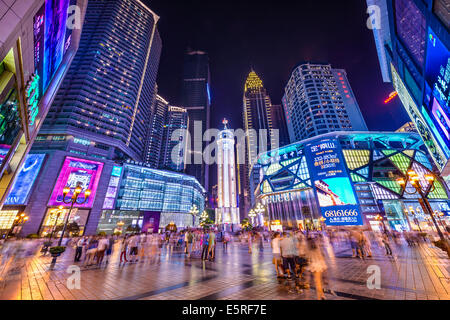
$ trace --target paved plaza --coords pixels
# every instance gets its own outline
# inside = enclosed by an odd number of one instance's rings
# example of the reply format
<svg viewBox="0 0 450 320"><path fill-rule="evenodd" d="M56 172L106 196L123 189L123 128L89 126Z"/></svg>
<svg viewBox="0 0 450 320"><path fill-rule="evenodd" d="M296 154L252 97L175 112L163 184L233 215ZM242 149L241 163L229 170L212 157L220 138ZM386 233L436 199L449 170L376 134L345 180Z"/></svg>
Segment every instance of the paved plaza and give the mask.
<svg viewBox="0 0 450 320"><path fill-rule="evenodd" d="M294 281L276 280L270 245L266 243L263 251L255 250L250 255L246 246L239 243L230 244L226 253L222 247L222 243L218 243L216 260L203 262L199 259L186 259L184 254L180 252L168 253L164 248L159 259L142 261L119 266L117 245L109 264L101 267L81 267L81 289L68 289L67 280L70 275L66 269L73 264L73 251L69 250L59 259L55 270L49 271L51 257L42 257L40 253L25 262L22 268L2 272L0 286L0 299L17 300L169 300L173 299L202 300L244 299L253 300L300 300L317 298L312 280L312 288L300 293L294 290ZM328 300L367 300L378 299L401 300L450 300L450 263L444 252L425 243L419 247L395 246L395 259L386 257L380 248L375 247L373 257L363 260L351 257L351 250L345 246L334 248L334 252L327 255L329 270L325 287L334 291L326 294ZM368 289L367 280L369 276L367 270L370 265L379 265L381 272L381 289Z"/></svg>

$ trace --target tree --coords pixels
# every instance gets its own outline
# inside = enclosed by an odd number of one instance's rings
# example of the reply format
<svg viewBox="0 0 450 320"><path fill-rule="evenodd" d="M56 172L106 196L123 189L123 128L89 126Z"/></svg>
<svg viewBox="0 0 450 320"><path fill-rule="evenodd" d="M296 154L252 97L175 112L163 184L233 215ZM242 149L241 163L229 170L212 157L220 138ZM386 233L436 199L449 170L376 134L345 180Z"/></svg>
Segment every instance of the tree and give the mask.
<svg viewBox="0 0 450 320"><path fill-rule="evenodd" d="M214 221L212 220L208 217L203 219L200 221L200 226L204 228L205 227L206 227L210 226L214 224Z"/></svg>
<svg viewBox="0 0 450 320"><path fill-rule="evenodd" d="M253 227L248 218L244 218L241 223L243 230L248 231L252 230L253 228Z"/></svg>

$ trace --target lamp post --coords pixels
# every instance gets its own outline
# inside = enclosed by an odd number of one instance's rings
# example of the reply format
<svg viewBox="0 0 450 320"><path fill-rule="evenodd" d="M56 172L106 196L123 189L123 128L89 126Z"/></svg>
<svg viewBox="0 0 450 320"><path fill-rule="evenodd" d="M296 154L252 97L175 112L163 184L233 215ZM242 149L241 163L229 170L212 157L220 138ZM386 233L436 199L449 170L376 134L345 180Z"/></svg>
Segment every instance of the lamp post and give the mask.
<svg viewBox="0 0 450 320"><path fill-rule="evenodd" d="M255 208L255 212L258 216L258 217L266 211L266 208L260 203L258 203ZM260 224L258 220L258 222L258 227Z"/></svg>
<svg viewBox="0 0 450 320"><path fill-rule="evenodd" d="M194 204L193 204L189 212L193 217L193 227L195 227L195 216L198 215L199 211L197 206Z"/></svg>
<svg viewBox="0 0 450 320"><path fill-rule="evenodd" d="M91 194L91 190L87 189L84 192L84 199L80 201L78 201L83 190L79 182L76 188L74 188L73 195L69 197L68 196L71 190L71 188L67 186L63 189L63 202L66 204L70 204L70 208L68 213L66 217L65 218L64 224L60 238L58 242L58 246L61 246L62 242L68 222L74 205L76 204L80 205L85 203L88 201L89 197ZM51 263L52 267L56 263L57 257L58 256L54 256Z"/></svg>
<svg viewBox="0 0 450 320"><path fill-rule="evenodd" d="M324 231L326 226L325 224L326 218L322 217L320 217L319 220L321 225L322 231Z"/></svg>
<svg viewBox="0 0 450 320"><path fill-rule="evenodd" d="M434 213L435 216L439 218L438 219L443 229L444 228L445 230L445 226L441 218L442 217L444 216L444 213L436 210Z"/></svg>
<svg viewBox="0 0 450 320"><path fill-rule="evenodd" d="M381 223L385 234L387 231L386 227L385 225L383 216L379 215L378 214L375 218L375 220L380 221L378 222L382 222Z"/></svg>
<svg viewBox="0 0 450 320"><path fill-rule="evenodd" d="M10 234L12 230L13 230L18 226L24 224L27 220L28 222L29 218L25 213L20 213L22 214L17 215L14 220L13 223L6 236L5 241L7 241Z"/></svg>
<svg viewBox="0 0 450 320"><path fill-rule="evenodd" d="M429 194L435 190L435 186L434 184L436 177L432 174L426 174L423 176L428 182L428 186L423 187L420 181L419 175L413 170L409 170L407 173L407 181L403 178L398 178L397 183L402 187L403 191L409 194L419 194L423 205L424 212L430 216L435 226L439 236L446 249L448 255L450 258L450 248L448 243L439 227L433 214L433 211L429 203L427 198ZM415 190L415 192L408 192L406 187L408 180Z"/></svg>
<svg viewBox="0 0 450 320"><path fill-rule="evenodd" d="M59 206L58 209L53 209L51 212L52 216L54 214L56 214L56 217L54 225L52 229L51 236L50 234L50 239L52 239L57 226L57 224L61 214L62 213L64 212L63 207L64 206Z"/></svg>
<svg viewBox="0 0 450 320"><path fill-rule="evenodd" d="M249 212L248 216L250 217L253 225L255 224L254 221L254 219L256 216L257 215L255 210L253 209L252 208Z"/></svg>

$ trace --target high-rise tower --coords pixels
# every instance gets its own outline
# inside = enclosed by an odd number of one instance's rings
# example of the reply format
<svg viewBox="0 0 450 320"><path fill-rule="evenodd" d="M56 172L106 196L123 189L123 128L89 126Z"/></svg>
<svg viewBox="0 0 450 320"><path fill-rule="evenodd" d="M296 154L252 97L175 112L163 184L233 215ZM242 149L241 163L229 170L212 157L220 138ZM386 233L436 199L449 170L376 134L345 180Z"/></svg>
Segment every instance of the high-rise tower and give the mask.
<svg viewBox="0 0 450 320"><path fill-rule="evenodd" d="M218 179L218 203L216 211L216 223L223 226L226 229L230 230L232 225L236 225L240 224L239 213L237 206L236 178L235 155L235 142L233 132L227 128L228 121L225 119L223 123L225 127L219 134L219 138L217 142L217 146L218 153L217 157L218 163L217 167Z"/></svg>
<svg viewBox="0 0 450 320"><path fill-rule="evenodd" d="M245 217L248 213L252 204L254 204L254 190L259 182L251 178L251 169L256 160L258 154L268 150L272 147L277 148L279 142L276 136L271 134L271 130L273 130L271 115L271 101L262 81L254 71L250 71L245 83L243 99L243 127L246 132L245 147L245 165L238 161L239 171L239 205L241 218ZM239 146L237 153L242 152L243 148ZM244 155L238 154L238 159L243 159Z"/></svg>
<svg viewBox="0 0 450 320"><path fill-rule="evenodd" d="M162 145L160 163L160 168L180 172L184 171L186 162L187 134L189 123L188 111L184 108L173 106L169 106L167 112L164 124L164 132L162 140Z"/></svg>
<svg viewBox="0 0 450 320"><path fill-rule="evenodd" d="M285 88L285 94L283 98L283 104L286 116L288 129L291 143L322 134L335 131L366 131L368 130L346 75L345 70L339 69L332 69L331 65L327 64L321 64L305 63L296 67L292 73L292 75Z"/></svg>
<svg viewBox="0 0 450 320"><path fill-rule="evenodd" d="M186 170L187 174L194 176L209 192L209 166L205 164L202 157L204 148L206 144L203 141L203 133L210 128L210 107L211 103L210 86L210 75L208 54L201 51L189 51L185 54L181 100L181 105L187 109L189 117L189 126L190 140L188 143L187 165ZM195 128L198 128L196 132Z"/></svg>
<svg viewBox="0 0 450 320"><path fill-rule="evenodd" d="M109 158L124 159L129 158L140 161L145 161L149 135L149 130L153 102L156 94L155 85L162 45L157 26L159 17L139 0L113 0L109 1L89 0L83 32L81 37L80 48L50 110L43 126L39 133L41 136L58 134L66 140L81 138L98 146L103 155Z"/></svg>

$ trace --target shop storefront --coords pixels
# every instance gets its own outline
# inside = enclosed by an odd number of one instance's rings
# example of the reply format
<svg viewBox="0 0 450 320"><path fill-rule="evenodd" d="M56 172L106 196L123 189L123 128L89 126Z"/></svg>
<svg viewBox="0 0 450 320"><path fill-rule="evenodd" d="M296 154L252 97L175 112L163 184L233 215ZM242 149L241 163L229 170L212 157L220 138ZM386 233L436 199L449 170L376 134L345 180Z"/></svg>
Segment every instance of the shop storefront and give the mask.
<svg viewBox="0 0 450 320"><path fill-rule="evenodd" d="M425 214L419 202L420 197L409 182L403 187L396 180L401 178L408 182L407 172L413 170L418 176L421 184L428 187L425 175L433 175L435 169L427 155L422 140L417 133L381 133L337 132L327 134L303 141L260 155L258 159L261 180L257 192L257 198L267 209L270 221L279 220L284 227L297 227L301 229L318 228L323 222L327 227L356 226L381 231L383 222L388 229L399 231L420 229L426 231L435 229L430 217ZM439 177L434 175L433 185L428 189L427 198L438 222L444 229L447 225L450 211L448 193L445 182Z"/></svg>

